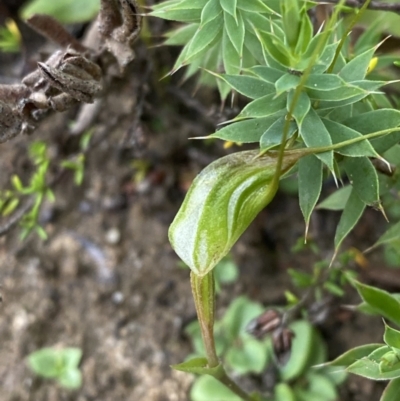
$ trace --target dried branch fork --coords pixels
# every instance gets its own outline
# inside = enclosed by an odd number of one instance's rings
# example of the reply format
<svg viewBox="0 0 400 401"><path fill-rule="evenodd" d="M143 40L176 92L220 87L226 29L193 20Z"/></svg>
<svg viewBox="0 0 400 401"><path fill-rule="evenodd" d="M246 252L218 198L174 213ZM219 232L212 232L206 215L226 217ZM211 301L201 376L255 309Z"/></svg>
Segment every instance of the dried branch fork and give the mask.
<svg viewBox="0 0 400 401"><path fill-rule="evenodd" d="M140 31L141 19L136 0L101 0L101 8L97 22L97 33L99 37L100 49L87 48L66 31L56 20L51 17L43 15L35 15L26 22L39 33L57 44L62 48L54 53L43 63L38 63L37 69L23 79L21 84L11 85L0 85L0 143L7 141L21 133L31 133L35 128L36 123L48 110L63 111L80 102L91 103L103 93L106 74L107 54L111 54L121 73L127 65L134 57L132 46Z"/></svg>

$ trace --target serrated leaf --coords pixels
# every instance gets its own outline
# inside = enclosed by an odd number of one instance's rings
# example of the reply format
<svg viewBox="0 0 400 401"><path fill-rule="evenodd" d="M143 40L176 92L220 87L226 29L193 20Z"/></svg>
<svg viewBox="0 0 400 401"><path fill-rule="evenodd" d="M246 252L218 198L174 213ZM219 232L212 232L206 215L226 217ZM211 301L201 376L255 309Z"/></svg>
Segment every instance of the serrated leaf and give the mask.
<svg viewBox="0 0 400 401"><path fill-rule="evenodd" d="M237 0L220 0L221 7L222 7L225 12L229 14L235 19L237 18L236 9L237 11Z"/></svg>
<svg viewBox="0 0 400 401"><path fill-rule="evenodd" d="M353 189L350 195L342 214L336 230L334 242L335 244L335 252L336 254L340 246L345 238L350 232L354 227L360 218L366 206L364 202L358 197L357 192Z"/></svg>
<svg viewBox="0 0 400 401"><path fill-rule="evenodd" d="M349 185L335 191L320 203L316 207L316 209L321 209L332 210L336 211L343 210L348 200L352 190L353 189L351 185Z"/></svg>
<svg viewBox="0 0 400 401"><path fill-rule="evenodd" d="M282 94L280 93L286 92L293 89L297 87L300 81L300 77L296 75L288 73L286 74L285 74L275 82L275 86L277 95Z"/></svg>
<svg viewBox="0 0 400 401"><path fill-rule="evenodd" d="M375 244L366 250L366 252L371 250L381 245L385 244L389 244L395 242L400 239L400 221L390 227L378 240Z"/></svg>
<svg viewBox="0 0 400 401"><path fill-rule="evenodd" d="M400 302L391 294L383 290L354 281L354 284L362 299L370 306L384 317L392 321L398 325L400 325Z"/></svg>
<svg viewBox="0 0 400 401"><path fill-rule="evenodd" d="M400 392L400 378L392 379L385 389L380 399L380 401L398 401Z"/></svg>
<svg viewBox="0 0 400 401"><path fill-rule="evenodd" d="M379 184L377 172L371 161L367 157L357 158L352 158L348 157L343 161L343 165L350 182L358 196L362 201L368 205L378 206L380 204L379 195Z"/></svg>
<svg viewBox="0 0 400 401"><path fill-rule="evenodd" d="M322 117L322 121L329 132L333 144L341 143L345 141L364 136L356 131L342 124L323 118ZM366 140L346 146L345 146L335 150L335 152L345 156L354 157L360 157L364 156L373 157L380 157L372 146L369 140Z"/></svg>
<svg viewBox="0 0 400 401"><path fill-rule="evenodd" d="M400 331L396 330L385 324L384 342L389 346L395 348L400 349Z"/></svg>
<svg viewBox="0 0 400 401"><path fill-rule="evenodd" d="M283 113L286 103L286 99L282 96L276 98L274 93L264 96L253 101L249 103L244 107L239 115L234 119L249 118L259 118L266 117L272 114L274 114L280 111Z"/></svg>
<svg viewBox="0 0 400 401"><path fill-rule="evenodd" d="M243 47L245 35L245 30L244 23L239 13L237 20L229 14L225 13L224 18L225 23L224 27L230 39L238 54L242 57L243 55Z"/></svg>
<svg viewBox="0 0 400 401"><path fill-rule="evenodd" d="M393 109L380 109L358 115L344 121L345 125L359 132L363 135L399 126L400 124L400 111ZM382 138L372 139L371 143L377 152L381 154L400 141L400 132L396 132Z"/></svg>
<svg viewBox="0 0 400 401"><path fill-rule="evenodd" d="M305 92L301 92L296 102L295 107L292 113L292 114L296 121L299 126L301 125L305 117L308 113L311 107L311 103L309 98ZM289 111L292 105L294 95L295 91L293 90L291 91L290 91L287 97L287 105L286 107L288 111Z"/></svg>
<svg viewBox="0 0 400 401"><path fill-rule="evenodd" d="M322 368L327 366L338 367L340 368L350 366L355 362L369 355L374 351L382 347L383 344L365 344L367 345L358 346L351 349L347 351L332 361L328 362L322 364L317 366L317 368Z"/></svg>
<svg viewBox="0 0 400 401"><path fill-rule="evenodd" d="M299 128L299 132L307 147L319 147L328 146L332 144L331 138L328 132L317 113L311 108L308 114L307 114ZM333 171L333 153L334 152L330 151L315 155L326 164L331 171Z"/></svg>
<svg viewBox="0 0 400 401"><path fill-rule="evenodd" d="M286 118L283 116L274 122L264 133L261 137L260 142L260 146L261 150L267 150L278 145L282 142L283 131L286 124ZM297 126L294 121L290 121L289 128L287 133L286 140L290 139L297 130Z"/></svg>
<svg viewBox="0 0 400 401"><path fill-rule="evenodd" d="M253 99L260 98L268 94L273 93L275 89L273 85L253 76L243 75L231 75L225 74L219 76L225 81L235 90L241 94L248 97Z"/></svg>
<svg viewBox="0 0 400 401"><path fill-rule="evenodd" d="M368 68L370 61L373 56L375 52L376 48L370 49L359 55L354 58L343 67L338 75L348 82L358 81L364 79L367 73Z"/></svg>
<svg viewBox="0 0 400 401"><path fill-rule="evenodd" d="M306 232L307 234L311 214L319 198L322 186L322 180L323 176L322 171L322 163L315 155L309 155L299 160L298 165L299 195L299 203L306 225Z"/></svg>
<svg viewBox="0 0 400 401"><path fill-rule="evenodd" d="M259 77L267 82L272 83L270 84L275 84L277 80L281 78L284 73L282 70L280 70L267 66L255 66L251 68L250 67L250 71L254 73Z"/></svg>
<svg viewBox="0 0 400 401"><path fill-rule="evenodd" d="M284 109L274 113L267 117L254 119L233 123L217 131L209 137L218 138L235 142L241 142L246 143L259 142L261 137L268 127L273 124L276 120L278 118L285 114L286 110Z"/></svg>

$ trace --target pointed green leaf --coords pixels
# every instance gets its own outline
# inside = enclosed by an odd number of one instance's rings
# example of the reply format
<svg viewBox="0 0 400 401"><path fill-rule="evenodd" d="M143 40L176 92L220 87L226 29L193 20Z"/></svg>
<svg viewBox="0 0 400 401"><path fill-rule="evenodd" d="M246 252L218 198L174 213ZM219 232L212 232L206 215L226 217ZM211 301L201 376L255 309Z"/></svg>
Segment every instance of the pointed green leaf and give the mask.
<svg viewBox="0 0 400 401"><path fill-rule="evenodd" d="M208 0L197 0L189 2L187 1L175 2L167 2L156 5L152 7L153 11L148 15L161 18L168 20L171 20L183 22L199 22L200 20L202 9L204 7Z"/></svg>
<svg viewBox="0 0 400 401"><path fill-rule="evenodd" d="M242 57L243 53L243 47L245 34L245 30L244 23L239 13L237 20L229 14L225 13L224 18L225 23L224 27L230 39L238 54Z"/></svg>
<svg viewBox="0 0 400 401"><path fill-rule="evenodd" d="M260 98L264 96L274 92L275 89L273 85L253 76L241 75L231 75L225 74L219 76L225 81L235 90L241 94L248 97L253 99Z"/></svg>
<svg viewBox="0 0 400 401"><path fill-rule="evenodd" d="M358 196L362 201L368 205L378 206L380 204L379 195L379 184L377 172L371 161L370 161L368 157L354 158L347 157L343 162L344 167L349 180Z"/></svg>
<svg viewBox="0 0 400 401"><path fill-rule="evenodd" d="M309 112L304 119L300 127L300 134L304 141L307 147L319 147L328 146L332 144L332 142L329 133L325 127L317 113L311 108ZM333 171L333 151L321 153L316 155L320 160L326 164L331 171Z"/></svg>
<svg viewBox="0 0 400 401"><path fill-rule="evenodd" d="M277 120L265 131L260 140L260 146L261 150L267 150L278 145L282 142L282 137L286 120L284 116ZM287 134L286 140L290 139L297 130L297 126L295 122L291 120Z"/></svg>
<svg viewBox="0 0 400 401"><path fill-rule="evenodd" d="M362 134L367 134L399 126L400 124L400 111L393 109L380 109L361 114L353 117L345 121L344 124L349 127ZM395 144L400 141L400 131L381 138L371 140L371 143L378 153L383 153Z"/></svg>
<svg viewBox="0 0 400 401"><path fill-rule="evenodd" d="M363 80L366 76L369 64L375 52L376 48L374 47L357 56L345 65L339 73L338 75L348 82L358 81L359 80Z"/></svg>
<svg viewBox="0 0 400 401"><path fill-rule="evenodd" d="M187 51L185 59L183 62L185 64L196 57L200 57L203 53L209 49L221 35L222 31L223 20L222 15L220 15L209 22L204 25L200 25L196 33L191 41Z"/></svg>
<svg viewBox="0 0 400 401"><path fill-rule="evenodd" d="M367 344L361 346L355 347L349 350L332 361L328 362L322 364L317 366L318 368L327 366L340 367L346 367L351 365L355 362L359 360L364 357L366 357L376 350L382 347L384 344Z"/></svg>
<svg viewBox="0 0 400 401"><path fill-rule="evenodd" d="M365 203L358 197L357 192L353 189L351 193L344 209L337 227L334 241L336 253L345 238L350 232L354 227L360 218L365 208Z"/></svg>
<svg viewBox="0 0 400 401"><path fill-rule="evenodd" d="M390 347L383 346L372 352L370 355L355 362L347 368L347 371L373 380L386 380L399 377L400 375L400 369L389 371L382 371L381 366L382 359L387 353L391 351Z"/></svg>
<svg viewBox="0 0 400 401"><path fill-rule="evenodd" d="M223 11L221 7L220 2L219 0L209 0L203 9L201 15L200 29L206 27L208 23L217 18L221 17L222 20L222 13Z"/></svg>
<svg viewBox="0 0 400 401"><path fill-rule="evenodd" d="M400 303L398 299L391 294L383 290L370 286L363 284L359 282L355 281L354 283L358 292L363 300L376 311L386 318L392 321L398 325L400 325Z"/></svg>
<svg viewBox="0 0 400 401"><path fill-rule="evenodd" d="M310 100L308 96L305 92L301 92L299 97L298 98L293 111L292 114L296 121L299 126L301 125L305 117L308 113L310 109L311 105L311 104ZM290 91L287 97L287 105L286 107L288 111L289 111L292 106L293 99L295 91L293 90L291 91Z"/></svg>
<svg viewBox="0 0 400 401"><path fill-rule="evenodd" d="M398 241L400 238L400 221L390 227L378 240L374 245L367 249L369 251L381 245L385 244L389 244Z"/></svg>
<svg viewBox="0 0 400 401"><path fill-rule="evenodd" d="M336 74L310 74L305 84L305 87L311 89L321 91L329 91L340 88L348 84Z"/></svg>
<svg viewBox="0 0 400 401"><path fill-rule="evenodd" d="M254 119L233 123L217 131L209 137L218 138L229 141L246 143L259 142L264 132L280 117L285 114L286 109L284 109L270 115L267 117Z"/></svg>
<svg viewBox="0 0 400 401"><path fill-rule="evenodd" d="M229 14L230 14L235 20L237 16L236 12L237 8L237 0L220 0L221 7L222 7L225 12Z"/></svg>
<svg viewBox="0 0 400 401"><path fill-rule="evenodd" d="M271 94L264 96L253 101L249 103L244 107L239 115L234 119L249 118L257 118L266 117L279 111L283 112L286 104L286 100L283 96L275 98L275 94L271 92Z"/></svg>
<svg viewBox="0 0 400 401"><path fill-rule="evenodd" d="M331 64L334 58L336 50L338 46L339 42L334 42L336 43L328 44L323 50L321 55L318 59L316 63L311 70L312 74L321 74L325 72ZM301 69L307 68L308 64L309 64L312 53L324 33L323 32L313 37L312 41L311 41L306 54L300 63L299 62L298 68Z"/></svg>
<svg viewBox="0 0 400 401"><path fill-rule="evenodd" d="M290 65L290 54L285 46L277 37L270 33L254 28L254 31L258 39L262 45L263 54L265 59L269 61L271 58L275 60L276 63L289 67ZM276 68L273 64L269 66Z"/></svg>
<svg viewBox="0 0 400 401"><path fill-rule="evenodd" d="M223 52L222 55L224 67L225 71L229 74L239 74L241 68L241 64L242 60L240 56L233 45L225 29L223 33L222 48Z"/></svg>
<svg viewBox="0 0 400 401"><path fill-rule="evenodd" d="M256 75L267 82L272 83L270 84L275 84L277 80L281 78L284 73L280 70L267 66L255 66L251 68L250 67L250 71L254 72Z"/></svg>
<svg viewBox="0 0 400 401"><path fill-rule="evenodd" d="M268 13L275 14L277 13L262 1L260 0L254 0L250 1L246 0L237 0L237 7L242 10L245 11L255 13Z"/></svg>
<svg viewBox="0 0 400 401"><path fill-rule="evenodd" d="M305 53L312 39L313 35L313 25L309 17L305 8L303 8L301 12L301 23L299 36L295 50L295 54L301 54Z"/></svg>
<svg viewBox="0 0 400 401"><path fill-rule="evenodd" d="M396 379L391 380L385 389L380 399L380 401L398 401L400 392L400 378L396 378Z"/></svg>
<svg viewBox="0 0 400 401"><path fill-rule="evenodd" d="M257 37L248 30L245 25L245 39L244 44L245 48L254 59L255 60L255 64L265 64L264 55L262 47ZM247 66L251 66L252 64L247 63Z"/></svg>
<svg viewBox="0 0 400 401"><path fill-rule="evenodd" d="M282 94L280 93L286 92L297 87L300 81L300 77L296 75L288 73L287 73L277 80L275 84L276 91L277 95Z"/></svg>
<svg viewBox="0 0 400 401"><path fill-rule="evenodd" d="M199 24L189 24L169 32L166 34L167 40L163 43L166 45L174 46L175 45L184 45L190 41L199 27Z"/></svg>
<svg viewBox="0 0 400 401"><path fill-rule="evenodd" d="M389 346L395 348L400 349L400 331L396 330L385 324L384 342Z"/></svg>
<svg viewBox="0 0 400 401"><path fill-rule="evenodd" d="M179 364L171 365L172 368L176 370L181 371L188 373L199 374L208 374L213 375L211 374L218 372L221 368L221 364L213 368L209 368L207 358L195 358L188 361Z"/></svg>
<svg viewBox="0 0 400 401"><path fill-rule="evenodd" d="M322 119L323 123L329 132L333 143L334 144L340 143L345 141L364 136L356 131L342 124L323 118ZM380 157L372 146L369 140L365 140L360 142L345 146L335 150L335 152L345 156L356 157L368 156L369 157Z"/></svg>
<svg viewBox="0 0 400 401"><path fill-rule="evenodd" d="M298 165L299 195L299 201L301 210L307 227L306 231L307 231L309 224L311 214L319 198L322 186L322 180L323 176L322 171L322 163L315 155L309 155L299 160Z"/></svg>
<svg viewBox="0 0 400 401"><path fill-rule="evenodd" d="M362 88L348 84L347 84L340 87L329 90L322 89L322 90L317 87L312 88L308 87L306 89L309 96L312 99L324 101L333 101L337 102L352 98L358 95L367 94Z"/></svg>
<svg viewBox="0 0 400 401"><path fill-rule="evenodd" d="M335 211L343 210L348 200L352 190L354 188L350 185L344 187L337 190L330 195L319 204L315 207L318 209L334 210Z"/></svg>

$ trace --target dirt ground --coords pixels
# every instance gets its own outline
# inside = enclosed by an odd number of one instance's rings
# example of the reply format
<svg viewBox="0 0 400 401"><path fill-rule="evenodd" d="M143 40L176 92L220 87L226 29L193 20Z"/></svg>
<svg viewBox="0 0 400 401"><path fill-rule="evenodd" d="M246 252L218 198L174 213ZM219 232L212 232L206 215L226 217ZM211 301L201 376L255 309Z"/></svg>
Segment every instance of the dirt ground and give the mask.
<svg viewBox="0 0 400 401"><path fill-rule="evenodd" d="M18 227L0 241L0 288L3 300L0 306L0 401L52 401L59 400L90 401L182 401L187 400L193 376L171 370L170 365L182 361L191 350L190 343L183 333L184 326L196 316L191 296L188 271L178 267L178 259L167 241L167 230L192 179L201 168L225 152L220 143L188 141L191 136L208 135L217 123L236 112L227 108L221 116L217 95L211 90L203 90L192 98L193 82L179 86L179 76L159 82L165 65L171 65L174 55L167 50L147 49L141 42L137 46L137 58L123 78L115 79L107 94L99 103L100 110L93 122L93 146L87 157L85 177L82 187L74 186L71 174L65 174L55 185L56 202L45 203L40 219L50 237L44 242L33 235L24 241L20 241ZM259 216L233 250L233 256L240 269L240 279L233 285L224 288L218 302L219 315L236 295L244 294L266 306L284 303L284 290L290 285L286 270L290 267L307 270L317 258L310 253L292 255L290 249L305 229L296 198L281 192L271 205ZM53 159L67 156L77 150L77 139L69 133L69 127L79 109L47 117L31 137L21 136L0 146L0 182L3 189L9 185L9 176L16 173L27 181L33 168L27 158L27 146L34 140L46 140ZM36 378L26 366L25 358L30 353L44 346L79 347L84 351L81 366L84 379L83 388L74 392L63 390L56 383ZM383 326L379 319L344 313L338 306L348 300L336 300L319 328L328 343L330 358L352 346L381 341ZM317 212L312 221L311 234L318 242L324 254L329 257L337 214ZM341 401L376 401L383 387L372 382L353 378L343 386ZM382 223L378 213L370 209L352 237L352 245L363 249L381 234L375 228ZM369 268L360 274L368 281L386 280L384 285L391 283L390 290L400 290L398 273L390 269L376 275L381 266L377 255ZM3 58L3 77L7 66L18 61ZM146 174L139 180L142 169Z"/></svg>

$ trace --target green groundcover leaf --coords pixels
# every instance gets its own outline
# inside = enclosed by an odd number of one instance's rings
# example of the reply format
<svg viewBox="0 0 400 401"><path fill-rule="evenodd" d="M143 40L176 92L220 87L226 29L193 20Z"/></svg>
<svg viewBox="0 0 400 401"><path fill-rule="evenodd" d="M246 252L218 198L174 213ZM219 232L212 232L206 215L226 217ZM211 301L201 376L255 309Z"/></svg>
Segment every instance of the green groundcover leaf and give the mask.
<svg viewBox="0 0 400 401"><path fill-rule="evenodd" d="M100 0L85 0L85 2L73 0L59 0L55 1L43 0L35 0L28 3L24 8L22 12L23 18L27 19L34 14L38 13L51 15L60 21L67 24L69 23L73 23L89 21L95 17L99 10L100 4Z"/></svg>
<svg viewBox="0 0 400 401"><path fill-rule="evenodd" d="M369 286L356 281L353 282L362 299L376 311L386 318L392 321L400 326L400 302L396 297L389 293L385 291L372 286Z"/></svg>
<svg viewBox="0 0 400 401"><path fill-rule="evenodd" d="M400 378L399 378L392 380L385 389L380 399L380 401L397 401L399 400L400 390Z"/></svg>

